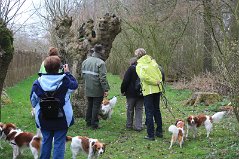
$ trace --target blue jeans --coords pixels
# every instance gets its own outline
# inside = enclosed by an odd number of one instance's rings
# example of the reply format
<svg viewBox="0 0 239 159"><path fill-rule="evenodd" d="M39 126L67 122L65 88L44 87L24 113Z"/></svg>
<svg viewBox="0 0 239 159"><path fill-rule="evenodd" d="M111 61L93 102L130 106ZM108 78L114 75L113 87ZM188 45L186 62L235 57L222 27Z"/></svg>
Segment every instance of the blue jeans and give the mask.
<svg viewBox="0 0 239 159"><path fill-rule="evenodd" d="M145 96L144 97L144 102L146 118L147 131L148 137L154 137L154 120L157 125L156 132L157 134L162 133L162 119L160 109L160 97L161 93L156 93L152 94L149 95Z"/></svg>
<svg viewBox="0 0 239 159"><path fill-rule="evenodd" d="M41 150L40 159L50 159L51 155L51 152L53 139L54 137L54 146L53 155L53 159L64 159L65 148L66 136L68 130L66 129L64 130L54 130L56 131L41 130L43 137Z"/></svg>

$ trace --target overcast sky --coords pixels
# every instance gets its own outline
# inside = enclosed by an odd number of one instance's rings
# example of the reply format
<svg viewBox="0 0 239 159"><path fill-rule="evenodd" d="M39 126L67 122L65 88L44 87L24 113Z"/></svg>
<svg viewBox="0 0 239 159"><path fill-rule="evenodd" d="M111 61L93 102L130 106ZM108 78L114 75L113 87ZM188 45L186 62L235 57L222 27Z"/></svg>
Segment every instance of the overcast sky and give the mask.
<svg viewBox="0 0 239 159"><path fill-rule="evenodd" d="M40 0L26 0L26 1L21 8L18 13L15 19L12 21L14 25L12 25L12 29L14 32L14 34L23 34L21 33L27 34L31 37L41 37L45 34L45 30L43 29L39 18L36 13L36 9L34 7L38 8L40 4Z"/></svg>
<svg viewBox="0 0 239 159"><path fill-rule="evenodd" d="M19 10L19 15L16 19L15 22L20 24L27 23L25 24L30 24L36 22L38 19L36 15L34 14L35 10L34 6L37 7L39 6L40 2L40 0L26 0L26 1L23 5L20 11Z"/></svg>

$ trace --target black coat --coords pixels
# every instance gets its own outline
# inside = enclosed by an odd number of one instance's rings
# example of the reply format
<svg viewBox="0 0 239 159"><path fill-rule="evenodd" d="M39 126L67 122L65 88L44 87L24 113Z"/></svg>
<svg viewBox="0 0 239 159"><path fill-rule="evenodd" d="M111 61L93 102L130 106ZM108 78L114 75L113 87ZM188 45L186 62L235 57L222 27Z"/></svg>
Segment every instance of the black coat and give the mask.
<svg viewBox="0 0 239 159"><path fill-rule="evenodd" d="M125 95L127 97L133 97L131 98L140 97L144 97L142 96L138 96L139 92L136 92L135 85L136 79L137 81L138 76L136 72L136 65L134 64L132 64L127 70L125 73L124 78L121 85L121 93Z"/></svg>

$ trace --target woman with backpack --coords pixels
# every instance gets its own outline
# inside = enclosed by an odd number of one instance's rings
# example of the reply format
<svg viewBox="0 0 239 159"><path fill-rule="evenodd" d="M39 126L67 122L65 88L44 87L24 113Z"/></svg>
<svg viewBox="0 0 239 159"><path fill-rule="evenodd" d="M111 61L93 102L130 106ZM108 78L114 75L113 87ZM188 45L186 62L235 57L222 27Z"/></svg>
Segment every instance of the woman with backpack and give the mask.
<svg viewBox="0 0 239 159"><path fill-rule="evenodd" d="M36 126L41 130L43 138L42 141L40 159L51 159L51 154L52 144L54 141L53 159L64 159L66 136L69 127L74 123L72 106L70 100L70 96L73 91L77 89L78 85L76 79L70 74L69 70L68 65L64 65L64 73L58 73L61 65L61 59L57 56L48 56L44 61L44 66L47 73L40 76L33 84L31 93L30 98L32 106L35 110L35 116Z"/></svg>
<svg viewBox="0 0 239 159"><path fill-rule="evenodd" d="M143 129L142 122L143 106L144 100L141 89L140 84L140 82L137 74L136 71L137 57L136 59L135 57L130 59L130 65L125 74L121 86L121 93L126 96L127 104L127 117L126 128L129 129L133 129L136 131L140 131ZM135 120L135 124L134 122Z"/></svg>

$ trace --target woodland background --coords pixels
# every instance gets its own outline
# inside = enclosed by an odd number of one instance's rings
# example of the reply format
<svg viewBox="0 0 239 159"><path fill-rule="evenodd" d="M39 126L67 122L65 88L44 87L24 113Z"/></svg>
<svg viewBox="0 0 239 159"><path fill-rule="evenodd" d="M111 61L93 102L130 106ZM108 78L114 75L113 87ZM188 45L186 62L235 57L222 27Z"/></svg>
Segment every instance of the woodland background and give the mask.
<svg viewBox="0 0 239 159"><path fill-rule="evenodd" d="M165 134L163 139L150 143L143 141L145 130L139 133L126 130L124 125L126 117L125 100L124 96L119 96L115 111L111 120L101 121L102 127L99 131L88 130L82 118L76 118L76 122L69 131L69 135L84 135L99 139L108 144L106 153L102 158L205 158L238 158L239 86L239 4L238 0L33 0L0 0L0 93L5 88L3 95L8 98L3 105L0 101L0 121L14 123L24 131L35 132L35 124L30 115L31 106L28 95L30 91L32 82L37 78L37 73L41 63L47 53L50 46L58 47L64 56L68 47L70 60L75 62L69 64L74 75L80 72L80 61L86 57L85 50L81 51L82 42L79 37L83 23L89 24L89 27L95 26L96 34L100 32L98 23L91 23L91 19L96 22L100 20L104 24L108 22L109 16L114 19L119 18L118 30L111 32L106 31L102 39L108 42L108 37L114 34L108 46L107 63L108 76L111 86L110 97L119 94L121 79L129 64L129 60L134 54L134 50L140 47L145 48L148 54L152 56L165 70L167 82L175 82L166 87L166 91L169 102L169 108L171 107L176 117L184 119L189 115L197 113L213 114L220 111L219 107L231 103L232 107L220 124L216 124L210 138L206 140L204 129L199 130L199 137L195 140L190 137L184 144L182 149L175 145L172 150L168 150L171 135L167 131L168 126L176 121L165 106L161 106ZM211 92L216 92L223 96L223 101L207 106L202 103L193 107L183 105L184 101L191 97L191 89L193 93L198 91ZM12 150L8 143L3 142L4 148L0 154L1 158L9 158L12 154ZM77 94L73 95L72 101L74 108L77 103L74 99L83 98L80 102L84 100L84 94L80 94L83 89L79 87ZM32 154L28 152L19 158L32 158ZM79 58L73 53L83 53L83 58ZM68 146L66 155L69 159L71 154ZM79 85L83 84L78 74L77 78ZM78 42L70 47L66 45L72 42ZM31 7L25 7L25 4L31 4ZM60 25L64 29L56 30ZM79 104L84 108L84 102ZM18 80L22 82L15 85ZM76 109L73 114L78 114Z"/></svg>
<svg viewBox="0 0 239 159"><path fill-rule="evenodd" d="M13 44L15 50L28 50L44 56L47 52L49 46L58 46L59 42L56 37L55 27L57 19L63 19L67 16L72 17L72 22L71 31L78 35L80 25L90 19L96 20L107 13L114 14L121 19L121 32L115 37L109 57L106 62L108 71L114 74L118 74L122 76L128 65L129 58L133 56L134 50L142 46L164 69L168 80L173 81L181 81L184 83L191 80L197 76L208 76L213 82L209 87L215 91L219 92L224 95L229 95L235 107L235 112L238 112L238 84L239 68L238 70L239 49L238 45L239 31L239 2L236 0L71 0L43 0L37 3L33 1L31 2L34 7L28 11L29 19L19 24L19 15L23 15L27 12L19 10L26 0L15 0L14 3L19 4L12 7L20 11L16 14L8 14L11 10L6 11L7 1L1 1L0 9L0 16L7 27L12 31L14 39ZM29 23L26 21L35 19Z"/></svg>

